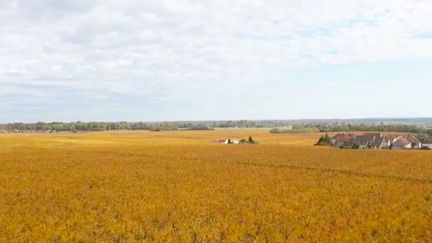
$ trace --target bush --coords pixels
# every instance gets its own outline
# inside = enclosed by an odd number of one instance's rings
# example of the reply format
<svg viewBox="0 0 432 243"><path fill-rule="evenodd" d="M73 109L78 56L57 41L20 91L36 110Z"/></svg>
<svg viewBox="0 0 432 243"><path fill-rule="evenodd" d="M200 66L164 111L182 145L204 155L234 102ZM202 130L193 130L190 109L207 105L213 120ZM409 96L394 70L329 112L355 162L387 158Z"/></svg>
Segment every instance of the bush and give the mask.
<svg viewBox="0 0 432 243"><path fill-rule="evenodd" d="M244 144L258 144L258 142L254 140L250 135L248 139L241 139L239 142L239 143Z"/></svg>
<svg viewBox="0 0 432 243"><path fill-rule="evenodd" d="M331 144L331 139L328 135L327 132L325 135L320 137L318 141L315 145L323 145L330 146Z"/></svg>

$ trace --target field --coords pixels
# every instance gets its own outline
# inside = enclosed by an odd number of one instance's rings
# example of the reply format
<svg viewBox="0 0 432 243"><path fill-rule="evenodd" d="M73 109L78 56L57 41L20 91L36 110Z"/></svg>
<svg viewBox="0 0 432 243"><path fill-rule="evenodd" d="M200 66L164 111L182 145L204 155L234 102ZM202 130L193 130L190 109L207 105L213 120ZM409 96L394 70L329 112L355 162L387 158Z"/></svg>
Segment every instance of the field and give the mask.
<svg viewBox="0 0 432 243"><path fill-rule="evenodd" d="M231 242L246 241L258 242L339 241L401 241L432 242L432 151L343 150L311 146L321 134L274 134L258 130L218 130L187 132L151 132L28 134L0 135L0 242L57 241L63 242L100 241L200 242L205 241ZM228 145L216 144L211 141L220 138L246 138L250 135L262 143L258 145Z"/></svg>

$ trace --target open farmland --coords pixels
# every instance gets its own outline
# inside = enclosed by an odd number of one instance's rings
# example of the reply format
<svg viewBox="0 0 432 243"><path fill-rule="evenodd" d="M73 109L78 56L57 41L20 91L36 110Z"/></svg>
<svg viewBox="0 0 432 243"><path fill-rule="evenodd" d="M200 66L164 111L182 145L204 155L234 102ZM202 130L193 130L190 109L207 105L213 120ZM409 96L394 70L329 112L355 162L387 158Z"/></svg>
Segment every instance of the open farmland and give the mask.
<svg viewBox="0 0 432 243"><path fill-rule="evenodd" d="M0 242L47 241L164 241L260 241L432 241L432 151L344 150L311 146L321 134L273 134L258 130L214 130L216 131L90 133L76 134L69 133L53 134L0 134ZM262 143L258 145L231 145L215 144L210 141L221 138L246 138L250 135Z"/></svg>

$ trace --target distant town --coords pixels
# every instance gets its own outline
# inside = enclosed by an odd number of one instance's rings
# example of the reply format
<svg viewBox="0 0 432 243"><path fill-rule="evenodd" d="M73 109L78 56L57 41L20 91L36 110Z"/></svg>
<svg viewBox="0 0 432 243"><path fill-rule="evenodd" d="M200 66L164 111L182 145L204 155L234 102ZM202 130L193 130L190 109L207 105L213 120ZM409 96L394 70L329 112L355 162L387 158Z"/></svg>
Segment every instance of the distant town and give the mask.
<svg viewBox="0 0 432 243"><path fill-rule="evenodd" d="M339 133L331 137L326 134L320 138L316 145L327 145L339 148L356 149L432 149L432 136L424 135L398 134L369 133L360 134L353 134Z"/></svg>

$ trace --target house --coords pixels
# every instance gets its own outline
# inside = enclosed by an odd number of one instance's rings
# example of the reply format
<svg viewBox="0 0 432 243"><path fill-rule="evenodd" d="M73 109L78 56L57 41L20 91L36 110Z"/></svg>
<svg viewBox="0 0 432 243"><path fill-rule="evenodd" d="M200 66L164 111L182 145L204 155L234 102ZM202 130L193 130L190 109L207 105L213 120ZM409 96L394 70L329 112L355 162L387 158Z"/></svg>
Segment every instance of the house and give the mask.
<svg viewBox="0 0 432 243"><path fill-rule="evenodd" d="M370 142L369 147L369 148L376 149L385 149L390 147L390 145L389 140L384 137L379 137L381 138L374 139L374 141Z"/></svg>
<svg viewBox="0 0 432 243"><path fill-rule="evenodd" d="M432 149L432 137L423 137L421 140L422 143L421 147L423 148L427 148Z"/></svg>
<svg viewBox="0 0 432 243"><path fill-rule="evenodd" d="M417 137L410 135L408 135L407 138L411 143L412 148L417 149L423 148L422 147L422 143Z"/></svg>
<svg viewBox="0 0 432 243"><path fill-rule="evenodd" d="M239 140L234 139L230 138L226 140L225 143L226 144L239 144Z"/></svg>
<svg viewBox="0 0 432 243"><path fill-rule="evenodd" d="M362 135L346 134L339 134L340 133L337 134L331 138L331 145L335 147L351 148L355 147L363 149L374 147L385 147L385 145L381 145L382 140L378 141L379 138L381 138L381 134L377 133L367 133Z"/></svg>
<svg viewBox="0 0 432 243"><path fill-rule="evenodd" d="M373 148L381 148L382 138L381 140L382 137L380 133L365 133L365 134L358 136L354 138L353 144L357 145L360 149Z"/></svg>
<svg viewBox="0 0 432 243"><path fill-rule="evenodd" d="M337 134L331 138L330 142L332 146L339 147L343 146L351 140L353 136L352 134L339 134L339 133Z"/></svg>
<svg viewBox="0 0 432 243"><path fill-rule="evenodd" d="M387 135L386 137L389 143L389 147L390 146L399 138L399 135Z"/></svg>
<svg viewBox="0 0 432 243"><path fill-rule="evenodd" d="M413 145L412 143L407 137L399 136L391 146L391 149L411 149Z"/></svg>
<svg viewBox="0 0 432 243"><path fill-rule="evenodd" d="M230 138L226 139L219 139L215 141L216 143L229 144L238 144L240 143L239 140L233 139L234 138Z"/></svg>

